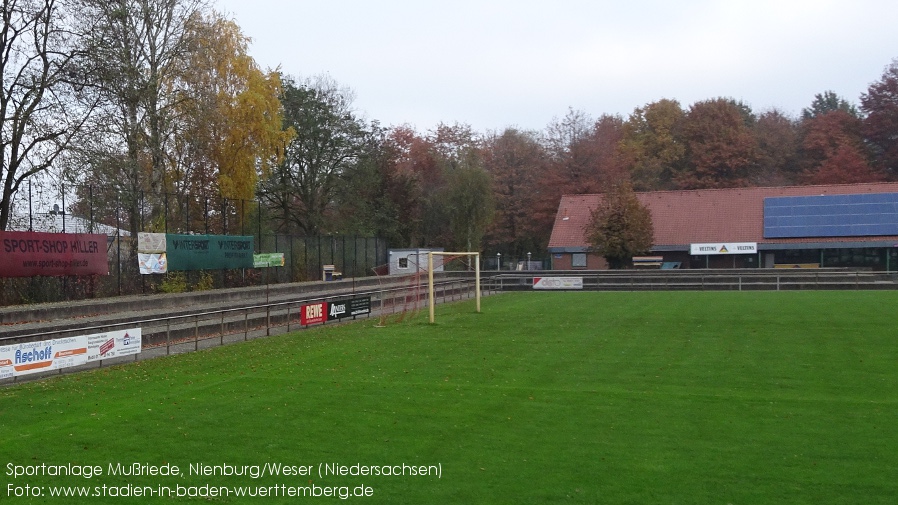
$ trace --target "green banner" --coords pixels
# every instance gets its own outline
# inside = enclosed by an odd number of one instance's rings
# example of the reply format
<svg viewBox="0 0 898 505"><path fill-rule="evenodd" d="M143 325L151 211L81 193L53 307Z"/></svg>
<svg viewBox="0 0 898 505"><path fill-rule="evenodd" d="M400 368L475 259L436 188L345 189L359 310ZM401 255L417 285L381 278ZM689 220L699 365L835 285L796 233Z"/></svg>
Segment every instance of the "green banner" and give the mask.
<svg viewBox="0 0 898 505"><path fill-rule="evenodd" d="M254 236L200 235L166 234L166 252L169 271L208 270L253 268Z"/></svg>
<svg viewBox="0 0 898 505"><path fill-rule="evenodd" d="M253 255L253 263L254 268L277 267L283 267L285 264L285 258L284 253L262 253Z"/></svg>

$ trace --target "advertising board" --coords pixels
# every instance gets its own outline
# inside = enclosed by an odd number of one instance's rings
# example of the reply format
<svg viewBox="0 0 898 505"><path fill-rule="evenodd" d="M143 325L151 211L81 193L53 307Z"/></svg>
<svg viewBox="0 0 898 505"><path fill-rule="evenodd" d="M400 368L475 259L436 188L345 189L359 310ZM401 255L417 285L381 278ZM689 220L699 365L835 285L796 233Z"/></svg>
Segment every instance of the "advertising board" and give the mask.
<svg viewBox="0 0 898 505"><path fill-rule="evenodd" d="M328 303L328 320L335 320L362 315L370 314L371 310L371 297L358 298L346 299L332 301Z"/></svg>
<svg viewBox="0 0 898 505"><path fill-rule="evenodd" d="M756 254L758 251L757 243L753 242L749 243L744 242L736 243L729 243L718 242L714 243L706 243L690 244L690 255L710 255L733 254Z"/></svg>
<svg viewBox="0 0 898 505"><path fill-rule="evenodd" d="M80 234L29 232L0 232L0 277L66 276L71 275L108 275L109 271L106 249L106 236L99 234Z"/></svg>
<svg viewBox="0 0 898 505"><path fill-rule="evenodd" d="M300 320L302 325L308 325L322 323L328 320L327 302L318 302L316 303L308 304L301 306L300 315Z"/></svg>
<svg viewBox="0 0 898 505"><path fill-rule="evenodd" d="M350 298L334 300L327 302L319 302L303 305L300 309L300 320L302 325L306 325L317 324L357 316L371 314L371 297L358 297L356 298Z"/></svg>
<svg viewBox="0 0 898 505"><path fill-rule="evenodd" d="M570 290L583 289L583 277L534 277L533 282L533 289L556 290Z"/></svg>
<svg viewBox="0 0 898 505"><path fill-rule="evenodd" d="M142 348L141 328L128 329L88 335L0 346L0 379L54 370L81 365L95 361L140 353Z"/></svg>
<svg viewBox="0 0 898 505"><path fill-rule="evenodd" d="M211 270L253 268L254 236L201 235L166 234L166 254L169 271Z"/></svg>

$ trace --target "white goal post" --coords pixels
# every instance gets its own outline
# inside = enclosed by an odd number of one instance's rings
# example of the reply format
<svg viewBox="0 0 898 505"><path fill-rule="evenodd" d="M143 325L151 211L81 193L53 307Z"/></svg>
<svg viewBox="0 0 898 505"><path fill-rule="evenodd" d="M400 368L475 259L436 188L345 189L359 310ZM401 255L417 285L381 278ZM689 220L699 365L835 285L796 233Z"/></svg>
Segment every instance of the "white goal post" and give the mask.
<svg viewBox="0 0 898 505"><path fill-rule="evenodd" d="M431 324L435 322L434 272L433 255L450 256L474 256L475 262L475 288L476 310L479 314L481 310L480 273L480 252L440 252L428 251L428 291L429 321Z"/></svg>

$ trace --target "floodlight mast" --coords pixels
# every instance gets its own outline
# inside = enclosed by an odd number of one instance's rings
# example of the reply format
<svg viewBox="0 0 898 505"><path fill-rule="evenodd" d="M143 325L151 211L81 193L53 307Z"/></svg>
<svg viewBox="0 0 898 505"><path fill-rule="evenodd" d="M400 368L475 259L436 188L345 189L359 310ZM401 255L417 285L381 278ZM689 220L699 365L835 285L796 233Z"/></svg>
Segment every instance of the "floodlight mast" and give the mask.
<svg viewBox="0 0 898 505"><path fill-rule="evenodd" d="M477 314L481 312L480 266L480 252L440 252L428 251L428 291L429 321L432 325L435 321L435 301L434 292L433 255L452 256L474 256L475 260L475 292L476 308Z"/></svg>

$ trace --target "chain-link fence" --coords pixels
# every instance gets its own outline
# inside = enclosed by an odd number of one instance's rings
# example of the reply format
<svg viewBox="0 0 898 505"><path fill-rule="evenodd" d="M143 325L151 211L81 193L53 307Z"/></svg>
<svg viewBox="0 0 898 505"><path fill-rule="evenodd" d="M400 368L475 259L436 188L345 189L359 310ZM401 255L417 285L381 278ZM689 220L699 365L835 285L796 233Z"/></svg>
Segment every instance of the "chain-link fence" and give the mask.
<svg viewBox="0 0 898 505"><path fill-rule="evenodd" d="M129 204L128 199L90 186L61 186L36 188L29 185L27 191L21 191L10 216L6 231L105 235L109 276L10 277L0 278L0 305L51 302L122 295L214 289L323 279L323 268L327 266L332 278L374 276L374 268L387 262L387 243L381 238L339 234L309 237L293 233L279 233L285 220L276 218L260 201L185 197L173 194L149 195L140 192ZM141 275L138 267L136 232L231 235L253 236L255 253L282 253L285 265L276 267L205 271L176 271L165 274Z"/></svg>

